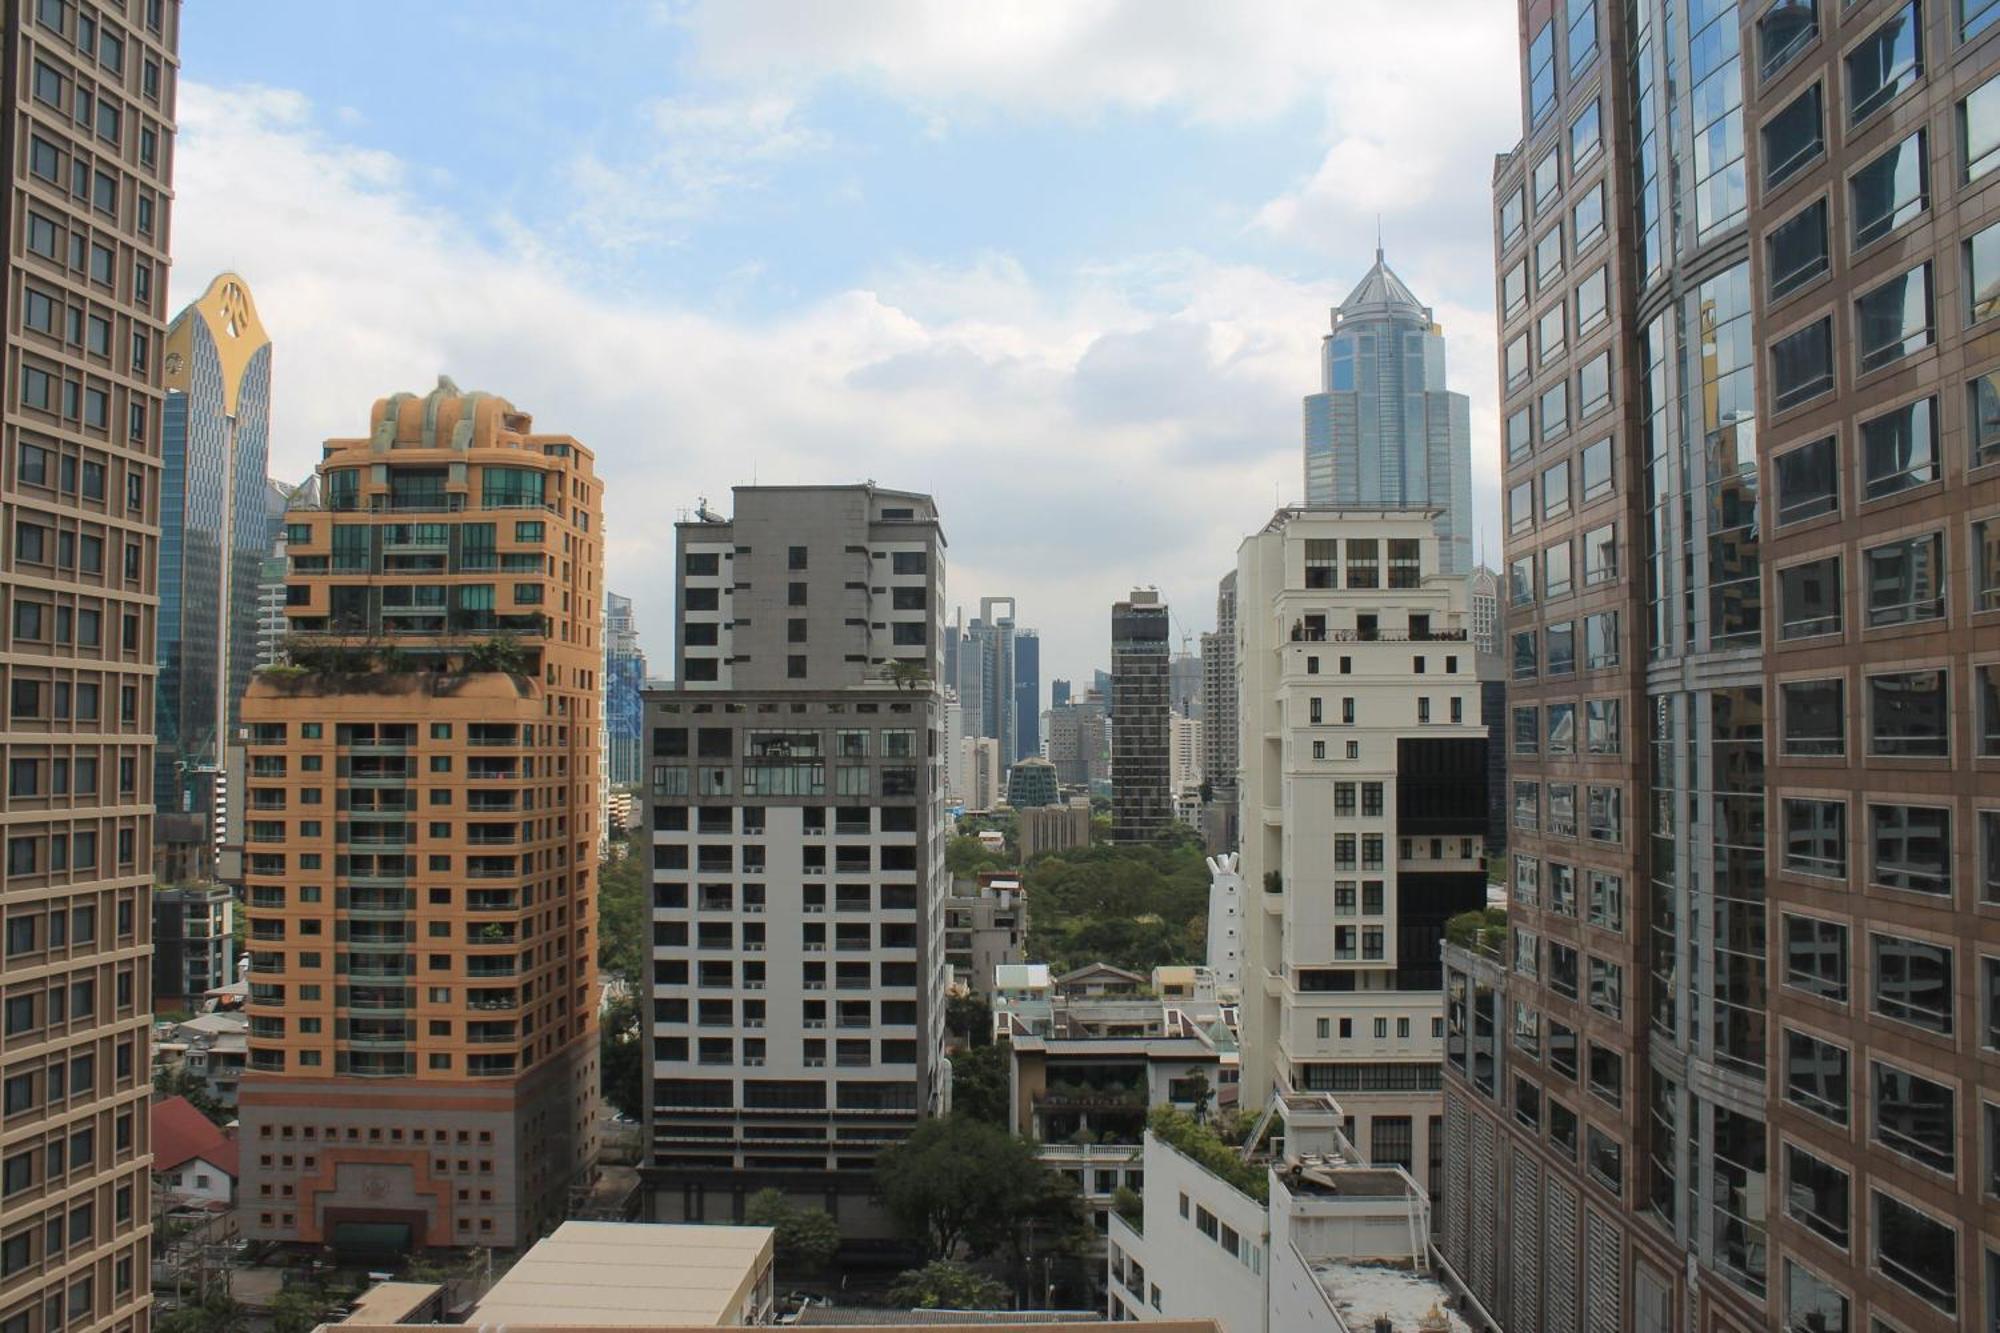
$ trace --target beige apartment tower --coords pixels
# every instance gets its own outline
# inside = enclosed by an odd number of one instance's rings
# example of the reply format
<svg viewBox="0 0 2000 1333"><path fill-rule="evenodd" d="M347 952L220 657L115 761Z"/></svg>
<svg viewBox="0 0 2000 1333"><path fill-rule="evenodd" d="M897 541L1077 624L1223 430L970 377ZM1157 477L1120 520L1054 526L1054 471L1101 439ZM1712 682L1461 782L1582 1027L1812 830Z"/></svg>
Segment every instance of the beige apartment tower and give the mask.
<svg viewBox="0 0 2000 1333"><path fill-rule="evenodd" d="M369 437L327 442L316 506L287 511L289 665L259 672L245 700L245 877L251 954L250 1065L241 1089L243 1232L256 1238L329 1246L358 1258L437 1246L523 1247L561 1220L570 1188L589 1180L596 1153L595 892L602 585L601 489L589 451L568 436L534 433L532 419L502 399L441 382L429 395L398 394L374 404Z"/></svg>
<svg viewBox="0 0 2000 1333"><path fill-rule="evenodd" d="M4 961L0 961L0 1116L0 1330L31 1333L58 1328L145 1329L150 1305L148 1133L153 717L164 342L179 13L178 0L111 0L95 5L19 0L6 7L7 315L0 481L4 560L5 799Z"/></svg>

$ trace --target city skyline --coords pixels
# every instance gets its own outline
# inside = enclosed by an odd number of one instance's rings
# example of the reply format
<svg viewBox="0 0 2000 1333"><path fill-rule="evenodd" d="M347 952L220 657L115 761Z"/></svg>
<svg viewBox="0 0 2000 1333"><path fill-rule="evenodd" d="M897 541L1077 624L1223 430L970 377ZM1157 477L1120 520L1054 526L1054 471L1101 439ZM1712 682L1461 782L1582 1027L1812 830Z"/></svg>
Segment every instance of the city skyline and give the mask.
<svg viewBox="0 0 2000 1333"><path fill-rule="evenodd" d="M1042 632L1043 677L1083 678L1108 664L1101 605L1135 583L1159 585L1189 635L1211 628L1213 558L1278 503L1298 501L1297 394L1313 384L1326 313L1366 272L1380 222L1399 274L1436 307L1473 404L1478 530L1498 561L1489 243L1477 213L1440 207L1466 178L1486 178L1495 144L1480 130L1514 105L1510 15L1490 4L1353 5L1335 32L1303 5L1237 7L1151 29L1156 50L1122 51L1110 40L1135 14L1032 23L1005 59L953 19L869 56L864 33L833 21L757 75L736 25L788 27L753 7L689 10L664 26L584 12L557 43L520 17L486 22L451 4L396 15L408 41L480 54L440 64L438 84L412 95L371 61L371 5L301 41L287 7L223 3L189 12L174 307L224 267L243 272L295 374L273 404L272 473L300 477L354 400L414 374L505 386L523 409L573 422L627 483L607 496L607 582L633 595L649 658L665 661L672 631L665 518L750 482L845 483L885 477L936 493L951 542L953 587L1012 591ZM568 92L521 124L524 108L467 78L529 60ZM1388 161L1397 171L1351 200L1330 188L1340 171ZM619 187L619 234L579 241L575 227ZM656 393L677 403L671 431L647 422ZM505 288L524 298L501 308L472 293ZM1203 200L1184 199L1174 177L1204 179ZM1144 497L1100 516L1107 495ZM550 341L548 317L579 335Z"/></svg>

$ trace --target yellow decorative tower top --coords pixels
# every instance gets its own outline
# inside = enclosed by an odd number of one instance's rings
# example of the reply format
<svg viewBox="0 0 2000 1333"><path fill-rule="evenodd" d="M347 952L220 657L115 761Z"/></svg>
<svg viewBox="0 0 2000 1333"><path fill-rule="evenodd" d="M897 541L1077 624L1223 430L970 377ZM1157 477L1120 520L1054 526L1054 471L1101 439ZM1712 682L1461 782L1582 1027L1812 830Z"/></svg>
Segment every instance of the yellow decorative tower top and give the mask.
<svg viewBox="0 0 2000 1333"><path fill-rule="evenodd" d="M246 282L235 272L224 272L215 277L203 295L184 309L167 330L163 368L167 390L189 391L192 372L191 344L196 317L205 325L215 346L221 370L225 416L236 417L243 376L256 352L271 342L258 314Z"/></svg>

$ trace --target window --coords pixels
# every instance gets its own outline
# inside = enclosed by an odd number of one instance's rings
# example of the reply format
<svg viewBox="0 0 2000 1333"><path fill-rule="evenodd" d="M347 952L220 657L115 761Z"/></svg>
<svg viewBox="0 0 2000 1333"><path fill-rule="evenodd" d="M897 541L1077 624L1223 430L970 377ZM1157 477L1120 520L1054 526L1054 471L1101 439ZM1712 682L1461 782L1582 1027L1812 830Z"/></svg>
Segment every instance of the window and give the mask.
<svg viewBox="0 0 2000 1333"><path fill-rule="evenodd" d="M1787 1187L1785 1203L1787 1214L1840 1248L1847 1247L1850 1230L1849 1180L1846 1173L1789 1142L1785 1148ZM1796 1329L1810 1329L1812 1325L1794 1323ZM1829 1331L1837 1326L1824 1325Z"/></svg>
<svg viewBox="0 0 2000 1333"><path fill-rule="evenodd" d="M1817 0L1777 0L1757 19L1757 47L1760 76L1768 77L1784 67L1817 33Z"/></svg>
<svg viewBox="0 0 2000 1333"><path fill-rule="evenodd" d="M1930 264L1921 265L1884 283L1854 301L1859 368L1864 372L1883 367L1932 344L1934 330Z"/></svg>
<svg viewBox="0 0 2000 1333"><path fill-rule="evenodd" d="M1553 836L1572 838L1576 837L1576 787L1574 783L1551 782L1548 787L1549 806L1548 815L1548 832Z"/></svg>
<svg viewBox="0 0 2000 1333"><path fill-rule="evenodd" d="M1590 1041L1587 1045L1588 1057L1588 1086L1592 1093L1614 1106L1622 1105L1622 1079L1623 1059L1621 1054L1613 1049Z"/></svg>
<svg viewBox="0 0 2000 1333"><path fill-rule="evenodd" d="M1566 541L1546 549L1543 555L1544 567L1544 595L1550 598L1566 595L1572 590L1571 545Z"/></svg>
<svg viewBox="0 0 2000 1333"><path fill-rule="evenodd" d="M1949 1036L1953 1030L1952 979L1953 953L1949 947L1891 935L1875 934L1870 936L1874 962L1872 1008L1877 1014Z"/></svg>
<svg viewBox="0 0 2000 1333"><path fill-rule="evenodd" d="M1879 1061L1871 1062L1874 1140L1932 1169L1948 1174L1955 1170L1954 1095L1949 1088Z"/></svg>
<svg viewBox="0 0 2000 1333"><path fill-rule="evenodd" d="M1967 303L1966 315L1969 323L1978 323L2000 312L2000 222L1983 229L1963 244L1963 269Z"/></svg>
<svg viewBox="0 0 2000 1333"><path fill-rule="evenodd" d="M1787 1027L1784 1031L1784 1099L1839 1125L1848 1125L1850 1117L1850 1095L1847 1050Z"/></svg>
<svg viewBox="0 0 2000 1333"><path fill-rule="evenodd" d="M1583 502L1587 503L1613 492L1612 457L1612 441L1607 437L1588 446L1581 452L1579 461Z"/></svg>
<svg viewBox="0 0 2000 1333"><path fill-rule="evenodd" d="M1529 95L1529 118L1531 126L1539 124L1555 104L1555 59L1553 21L1545 23L1532 39L1528 50L1528 75L1526 82Z"/></svg>
<svg viewBox="0 0 2000 1333"><path fill-rule="evenodd" d="M1859 429L1865 474L1864 497L1870 500L1883 498L1937 480L1940 475L1934 398L1924 398L1862 423Z"/></svg>
<svg viewBox="0 0 2000 1333"><path fill-rule="evenodd" d="M1981 666L1977 674L1977 749L1979 754L1986 757L2000 757L2000 666Z"/></svg>
<svg viewBox="0 0 2000 1333"><path fill-rule="evenodd" d="M1974 611L1989 611L2000 609L2000 519L1989 518L1973 522L1971 533L1971 576Z"/></svg>
<svg viewBox="0 0 2000 1333"><path fill-rule="evenodd" d="M1964 182L1970 183L1979 179L2000 164L2000 77L1987 81L1960 103L1958 119L1961 157L1964 163Z"/></svg>
<svg viewBox="0 0 2000 1333"><path fill-rule="evenodd" d="M1845 816L1846 806L1843 802L1817 799L1787 798L1782 803L1783 835L1782 865L1785 870L1808 875L1845 879L1847 872Z"/></svg>
<svg viewBox="0 0 2000 1333"><path fill-rule="evenodd" d="M1610 398L1610 352L1606 350L1584 364L1578 375L1578 418L1587 417L1608 406Z"/></svg>
<svg viewBox="0 0 2000 1333"><path fill-rule="evenodd" d="M1525 382L1529 374L1529 351L1527 334L1523 333L1508 342L1505 351L1505 372L1507 385L1511 389Z"/></svg>
<svg viewBox="0 0 2000 1333"><path fill-rule="evenodd" d="M1516 263L1506 271L1502 281L1502 307L1504 316L1510 319L1525 307L1528 299L1527 270L1525 260Z"/></svg>
<svg viewBox="0 0 2000 1333"><path fill-rule="evenodd" d="M1888 1278L1944 1312L1955 1314L1958 1308L1956 1266L1959 1239L1954 1228L1889 1195L1874 1190L1871 1194L1873 1220L1872 1235L1876 1264Z"/></svg>
<svg viewBox="0 0 2000 1333"><path fill-rule="evenodd" d="M1569 72L1573 77L1586 66L1597 52L1596 16L1596 0L1567 0L1566 46Z"/></svg>
<svg viewBox="0 0 2000 1333"><path fill-rule="evenodd" d="M1825 140L1823 128L1822 87L1816 82L1763 126L1761 136L1765 190L1773 190L1823 153Z"/></svg>
<svg viewBox="0 0 2000 1333"><path fill-rule="evenodd" d="M1766 237L1767 265L1770 297L1774 302L1827 271L1829 266L1829 246L1826 202L1822 197L1772 230Z"/></svg>
<svg viewBox="0 0 2000 1333"><path fill-rule="evenodd" d="M1548 704L1547 719L1548 752L1552 755L1571 755L1575 753L1575 737L1574 730L1575 704L1565 702Z"/></svg>
<svg viewBox="0 0 2000 1333"><path fill-rule="evenodd" d="M1502 202L1500 216L1501 243L1503 247L1510 245L1522 235L1525 223L1525 213L1523 191L1518 187L1510 191Z"/></svg>
<svg viewBox="0 0 2000 1333"><path fill-rule="evenodd" d="M1868 593L1868 625L1878 627L1942 618L1945 612L1942 534L1933 533L1866 549L1863 553Z"/></svg>
<svg viewBox="0 0 2000 1333"><path fill-rule="evenodd" d="M1552 149L1535 167L1532 176L1532 191L1535 211L1539 214L1559 192L1561 183L1559 154Z"/></svg>
<svg viewBox="0 0 2000 1333"><path fill-rule="evenodd" d="M1535 516L1532 482L1522 482L1511 489L1509 493L1508 513L1510 534L1518 534L1533 530Z"/></svg>
<svg viewBox="0 0 2000 1333"><path fill-rule="evenodd" d="M1877 28L1845 57L1849 124L1857 124L1916 82L1922 73L1922 63L1918 4L1914 1Z"/></svg>
<svg viewBox="0 0 2000 1333"><path fill-rule="evenodd" d="M1777 410L1783 411L1831 389L1833 384L1832 341L1831 318L1822 319L1780 339L1771 346L1773 404Z"/></svg>
<svg viewBox="0 0 2000 1333"><path fill-rule="evenodd" d="M1590 530L1584 536L1584 585L1593 586L1614 581L1618 572L1616 525L1612 524Z"/></svg>
<svg viewBox="0 0 2000 1333"><path fill-rule="evenodd" d="M1835 555L1781 569L1778 573L1781 624L1780 639L1787 640L1841 633L1842 627L1841 574L1840 557Z"/></svg>
<svg viewBox="0 0 2000 1333"><path fill-rule="evenodd" d="M1946 757L1948 753L1949 721L1948 672L1935 670L1884 674L1867 677L1870 731L1869 748L1871 754L1907 757Z"/></svg>
<svg viewBox="0 0 2000 1333"><path fill-rule="evenodd" d="M1565 622L1549 625L1546 630L1547 670L1550 675L1568 675L1575 671L1575 637L1574 622Z"/></svg>
<svg viewBox="0 0 2000 1333"><path fill-rule="evenodd" d="M1785 984L1840 1003L1848 1000L1848 933L1846 927L1838 923L1788 914L1783 917L1785 960Z"/></svg>
<svg viewBox="0 0 2000 1333"><path fill-rule="evenodd" d="M1535 256L1536 284L1539 289L1562 272L1563 264L1562 228L1559 223L1542 236L1536 243Z"/></svg>
<svg viewBox="0 0 2000 1333"><path fill-rule="evenodd" d="M1784 754L1795 759L1837 759L1846 752L1846 688L1837 676L1827 681L1786 681L1779 690L1784 704Z"/></svg>
<svg viewBox="0 0 2000 1333"><path fill-rule="evenodd" d="M1512 672L1515 680L1534 679L1538 673L1538 655L1534 631L1525 631L1512 634Z"/></svg>
<svg viewBox="0 0 2000 1333"><path fill-rule="evenodd" d="M1518 606L1532 604L1535 593L1535 557L1531 555L1518 558L1509 564L1509 605Z"/></svg>
<svg viewBox="0 0 2000 1333"><path fill-rule="evenodd" d="M1952 892L1950 811L1946 808L1870 803L1870 881L1891 888L1948 897Z"/></svg>
<svg viewBox="0 0 2000 1333"><path fill-rule="evenodd" d="M1592 330L1607 317L1607 269L1601 266L1588 275L1577 285L1575 295L1575 326L1579 336Z"/></svg>
<svg viewBox="0 0 2000 1333"><path fill-rule="evenodd" d="M1518 461L1528 456L1532 449L1532 416L1530 408L1524 407L1509 416L1506 428L1507 454L1509 462Z"/></svg>
<svg viewBox="0 0 2000 1333"><path fill-rule="evenodd" d="M1561 353L1565 344L1565 306L1559 302L1544 312L1537 321L1537 357L1544 362Z"/></svg>
<svg viewBox="0 0 2000 1333"><path fill-rule="evenodd" d="M1622 788L1609 785L1590 785L1587 789L1587 825L1590 840L1602 842L1622 842Z"/></svg>
<svg viewBox="0 0 2000 1333"><path fill-rule="evenodd" d="M1549 441L1570 428L1570 381L1559 380L1542 391L1542 438Z"/></svg>
<svg viewBox="0 0 2000 1333"><path fill-rule="evenodd" d="M1618 875L1590 869L1587 873L1588 893L1588 920L1591 925L1616 932L1622 932L1624 921L1622 878Z"/></svg>
<svg viewBox="0 0 2000 1333"><path fill-rule="evenodd" d="M1577 200L1572 209L1572 229L1575 251L1580 254L1604 234L1604 185L1600 182Z"/></svg>
<svg viewBox="0 0 2000 1333"><path fill-rule="evenodd" d="M1836 438L1830 436L1776 456L1773 467L1776 484L1777 522L1780 526L1839 511L1839 469Z"/></svg>
<svg viewBox="0 0 2000 1333"><path fill-rule="evenodd" d="M1871 160L1848 179L1853 248L1859 250L1923 213L1928 208L1928 171L1926 135L1919 130Z"/></svg>

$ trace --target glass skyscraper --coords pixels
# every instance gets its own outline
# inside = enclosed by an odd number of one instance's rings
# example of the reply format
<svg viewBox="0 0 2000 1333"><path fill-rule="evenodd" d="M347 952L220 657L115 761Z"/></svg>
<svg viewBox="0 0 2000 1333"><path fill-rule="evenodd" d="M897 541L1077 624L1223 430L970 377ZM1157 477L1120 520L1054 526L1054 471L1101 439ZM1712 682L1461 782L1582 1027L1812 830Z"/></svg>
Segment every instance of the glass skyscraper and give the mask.
<svg viewBox="0 0 2000 1333"><path fill-rule="evenodd" d="M1436 507L1442 574L1463 574L1471 568L1469 402L1465 395L1446 390L1444 338L1430 311L1388 267L1379 248L1372 268L1333 314L1333 327L1321 346L1322 392L1307 396L1303 403L1306 495L1308 505Z"/></svg>
<svg viewBox="0 0 2000 1333"><path fill-rule="evenodd" d="M604 633L606 655L604 712L609 783L619 786L635 786L639 781L641 773L641 745L643 714L641 691L645 685L646 657L640 645L631 598L607 592Z"/></svg>
<svg viewBox="0 0 2000 1333"><path fill-rule="evenodd" d="M257 659L257 598L262 566L278 535L267 479L271 346L246 285L238 275L223 273L168 326L163 366L167 391L163 422L155 805L167 814L199 805L192 772L217 771Z"/></svg>

